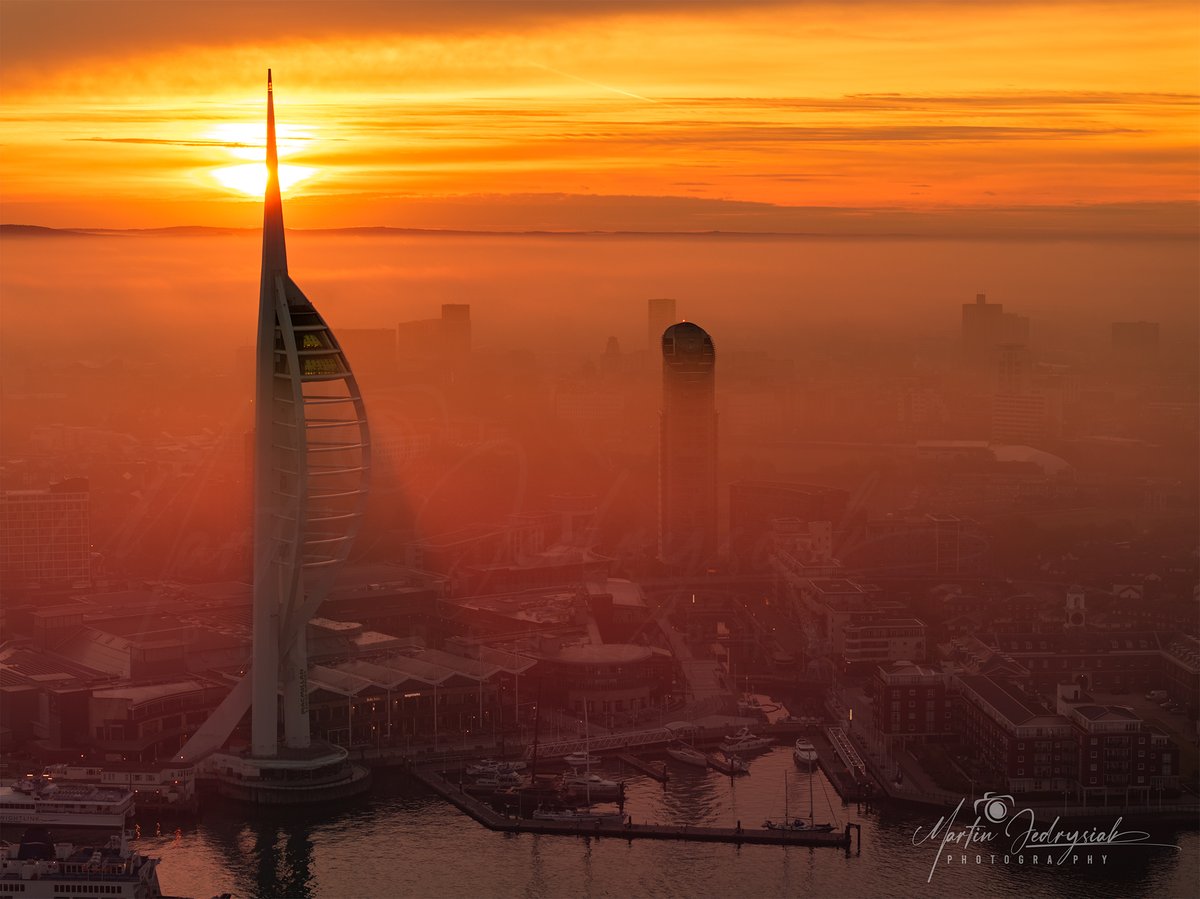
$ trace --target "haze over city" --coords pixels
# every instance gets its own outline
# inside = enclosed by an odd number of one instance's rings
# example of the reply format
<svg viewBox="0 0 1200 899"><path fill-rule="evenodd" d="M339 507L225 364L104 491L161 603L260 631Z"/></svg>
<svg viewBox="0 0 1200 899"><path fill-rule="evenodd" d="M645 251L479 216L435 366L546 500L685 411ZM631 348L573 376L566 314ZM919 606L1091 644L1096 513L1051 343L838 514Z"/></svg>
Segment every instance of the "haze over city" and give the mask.
<svg viewBox="0 0 1200 899"><path fill-rule="evenodd" d="M0 837L0 896L16 880L85 888L96 856L134 895L429 896L1093 895L1097 889L1190 896L1197 881L1200 539L1199 20L1188 3L443 2L0 2ZM1119 818L1141 835L1123 845L1097 838L1083 854L947 854L937 821L1001 829L1016 814L1105 831Z"/></svg>

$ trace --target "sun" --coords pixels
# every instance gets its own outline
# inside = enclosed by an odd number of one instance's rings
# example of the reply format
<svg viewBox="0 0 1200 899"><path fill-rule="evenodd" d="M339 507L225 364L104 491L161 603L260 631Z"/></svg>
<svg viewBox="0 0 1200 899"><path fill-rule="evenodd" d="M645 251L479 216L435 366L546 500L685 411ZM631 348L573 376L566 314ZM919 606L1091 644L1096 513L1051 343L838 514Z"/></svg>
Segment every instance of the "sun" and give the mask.
<svg viewBox="0 0 1200 899"><path fill-rule="evenodd" d="M267 170L265 162L243 164L214 169L209 173L223 186L251 196L261 197L264 193L267 181ZM280 164L279 170L280 191L285 192L294 185L308 178L317 171L313 168Z"/></svg>
<svg viewBox="0 0 1200 899"><path fill-rule="evenodd" d="M247 122L243 123L222 123L210 131L206 137L221 144L224 150L234 157L254 161L211 169L209 174L222 186L246 195L261 197L265 190L267 179L265 157L264 124ZM312 133L300 127L277 124L278 156L283 157L292 154L307 146L314 139ZM315 168L280 163L279 168L280 189L284 192L318 172Z"/></svg>

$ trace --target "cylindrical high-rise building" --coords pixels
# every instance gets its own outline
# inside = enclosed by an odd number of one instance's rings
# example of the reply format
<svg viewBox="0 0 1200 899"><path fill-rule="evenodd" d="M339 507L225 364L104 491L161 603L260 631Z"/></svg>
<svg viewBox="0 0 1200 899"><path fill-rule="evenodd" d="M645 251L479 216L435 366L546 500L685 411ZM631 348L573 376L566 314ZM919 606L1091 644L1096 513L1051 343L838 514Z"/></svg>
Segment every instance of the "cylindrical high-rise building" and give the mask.
<svg viewBox="0 0 1200 899"><path fill-rule="evenodd" d="M659 557L666 563L684 570L700 569L715 559L717 551L717 415L715 405L715 351L712 338L701 328L689 321L669 326L662 335L663 385L659 455Z"/></svg>

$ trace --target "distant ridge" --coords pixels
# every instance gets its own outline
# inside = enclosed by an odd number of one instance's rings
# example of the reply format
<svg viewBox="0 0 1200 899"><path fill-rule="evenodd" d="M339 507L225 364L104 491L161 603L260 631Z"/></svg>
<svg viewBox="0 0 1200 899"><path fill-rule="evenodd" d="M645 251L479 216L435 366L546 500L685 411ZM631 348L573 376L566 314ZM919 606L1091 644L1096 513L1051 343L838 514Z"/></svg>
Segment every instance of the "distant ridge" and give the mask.
<svg viewBox="0 0 1200 899"><path fill-rule="evenodd" d="M89 232L75 229L59 229L33 225L15 224L0 224L0 236L21 237L53 237L76 236L89 236Z"/></svg>
<svg viewBox="0 0 1200 899"><path fill-rule="evenodd" d="M695 231L565 230L491 230L411 228L388 226L355 226L340 228L287 228L288 232L307 234L339 236L404 236L409 235L478 236L593 237L745 237L754 238L777 237L783 238L837 236L814 232L723 231L717 230ZM0 224L0 236L128 236L147 235L176 236L224 236L260 233L260 227L246 228L203 226L178 226L122 229L104 228L56 228L19 224Z"/></svg>
<svg viewBox="0 0 1200 899"><path fill-rule="evenodd" d="M490 230L410 228L387 226L355 226L340 228L287 229L287 233L353 237L357 236L506 237L613 239L625 238L656 239L786 240L931 240L943 239L966 240L1114 240L1195 240L1195 233L1146 230L1134 231L1057 232L1052 230L1040 232L1011 228L966 232L935 230L927 231L881 230L877 232L842 232L834 230L785 231L743 231L721 230L683 231L589 230ZM242 228L206 226L177 226L135 229L85 228L55 228L33 225L0 223L0 237L18 238L175 236L212 237L260 234L260 227Z"/></svg>

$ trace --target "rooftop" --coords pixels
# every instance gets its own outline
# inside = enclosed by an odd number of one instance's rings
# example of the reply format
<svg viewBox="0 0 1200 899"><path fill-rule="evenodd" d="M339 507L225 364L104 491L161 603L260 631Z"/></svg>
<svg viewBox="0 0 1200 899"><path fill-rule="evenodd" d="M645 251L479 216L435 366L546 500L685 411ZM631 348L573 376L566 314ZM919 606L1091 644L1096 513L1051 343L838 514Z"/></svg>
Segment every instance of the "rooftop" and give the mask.
<svg viewBox="0 0 1200 899"><path fill-rule="evenodd" d="M95 690L93 694L95 699L127 700L134 704L200 691L206 688L206 684L198 680L185 680L162 683L122 686Z"/></svg>
<svg viewBox="0 0 1200 899"><path fill-rule="evenodd" d="M588 645L567 646L560 649L556 655L551 657L560 662L582 665L591 664L616 665L621 664L633 664L647 660L653 655L649 647L630 644L586 644Z"/></svg>
<svg viewBox="0 0 1200 899"><path fill-rule="evenodd" d="M1013 725L1024 725L1038 718L1047 717L1062 720L1040 704L1033 701L1011 683L984 675L963 675L958 678L961 684L995 709Z"/></svg>

